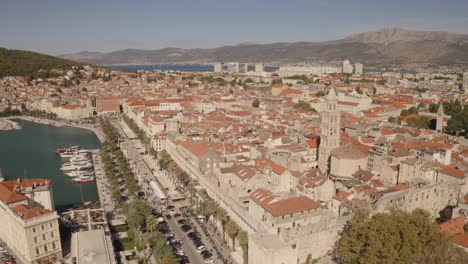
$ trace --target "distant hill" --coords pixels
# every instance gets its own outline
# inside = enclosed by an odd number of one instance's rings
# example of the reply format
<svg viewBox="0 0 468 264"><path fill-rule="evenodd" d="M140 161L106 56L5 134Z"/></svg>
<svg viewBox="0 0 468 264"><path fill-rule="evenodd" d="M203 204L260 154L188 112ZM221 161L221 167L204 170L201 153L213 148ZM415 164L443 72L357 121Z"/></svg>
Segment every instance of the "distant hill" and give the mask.
<svg viewBox="0 0 468 264"><path fill-rule="evenodd" d="M84 53L67 54L60 57L74 59L82 62L105 65L118 64L150 64L173 63L200 63L220 61L233 61L279 63L316 62L328 63L340 61L347 58L353 61L358 61L372 66L393 64L426 63L439 65L452 64L468 65L468 35L457 34L435 31L418 31L395 28L388 28L352 35L340 40L320 42L305 42L262 44L251 43L232 46L226 46L210 49L191 49L169 48L154 50L127 49L106 53Z"/></svg>
<svg viewBox="0 0 468 264"><path fill-rule="evenodd" d="M60 69L65 70L69 69L73 66L81 65L81 63L68 60L38 53L28 51L0 48L0 78L6 76L42 76L46 77L50 74L47 70L56 69ZM39 71L44 70L46 71Z"/></svg>

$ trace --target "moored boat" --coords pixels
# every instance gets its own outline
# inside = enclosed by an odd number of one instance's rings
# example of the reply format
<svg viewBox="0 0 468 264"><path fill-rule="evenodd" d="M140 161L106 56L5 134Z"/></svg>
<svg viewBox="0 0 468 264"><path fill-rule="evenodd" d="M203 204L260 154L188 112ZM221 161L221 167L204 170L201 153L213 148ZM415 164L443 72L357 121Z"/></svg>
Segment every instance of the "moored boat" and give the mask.
<svg viewBox="0 0 468 264"><path fill-rule="evenodd" d="M56 149L55 153L60 155L66 152L75 152L79 150L79 146L72 146L69 148L60 148Z"/></svg>
<svg viewBox="0 0 468 264"><path fill-rule="evenodd" d="M73 181L75 183L85 183L92 182L94 181L94 177L88 176L82 176L80 177L74 178Z"/></svg>

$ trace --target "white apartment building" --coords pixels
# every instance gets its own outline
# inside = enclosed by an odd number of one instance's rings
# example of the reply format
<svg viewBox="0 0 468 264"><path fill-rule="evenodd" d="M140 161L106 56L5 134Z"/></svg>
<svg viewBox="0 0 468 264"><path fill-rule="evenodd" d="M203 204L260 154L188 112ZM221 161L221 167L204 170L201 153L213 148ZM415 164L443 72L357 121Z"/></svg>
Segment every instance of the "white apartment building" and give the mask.
<svg viewBox="0 0 468 264"><path fill-rule="evenodd" d="M362 75L363 73L363 64L360 63L356 63L355 66L355 74L357 74Z"/></svg>
<svg viewBox="0 0 468 264"><path fill-rule="evenodd" d="M354 70L353 66L350 62L350 61L346 59L342 63L342 72L345 73L352 74Z"/></svg>
<svg viewBox="0 0 468 264"><path fill-rule="evenodd" d="M53 209L53 197L50 179L28 179L22 180L0 182L0 236L17 257L21 263L54 263L62 259L62 253L59 230L58 215Z"/></svg>
<svg viewBox="0 0 468 264"><path fill-rule="evenodd" d="M219 73L223 71L223 64L218 62L219 63L214 63L214 71L215 73Z"/></svg>

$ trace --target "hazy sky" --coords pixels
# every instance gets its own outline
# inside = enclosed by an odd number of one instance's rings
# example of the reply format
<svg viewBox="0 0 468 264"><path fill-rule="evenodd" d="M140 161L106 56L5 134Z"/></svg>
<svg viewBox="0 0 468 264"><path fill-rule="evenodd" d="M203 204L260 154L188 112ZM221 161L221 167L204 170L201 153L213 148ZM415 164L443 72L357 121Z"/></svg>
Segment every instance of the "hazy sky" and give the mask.
<svg viewBox="0 0 468 264"><path fill-rule="evenodd" d="M338 39L354 33L386 27L399 27L424 30L442 30L468 34L468 0L307 0L170 0L164 1L150 0L1 0L0 9L0 47L31 50L51 54L59 54L81 51L112 51L126 48L155 49L166 47L199 48L216 47L224 45L233 45L243 42L267 43L289 41L316 41Z"/></svg>

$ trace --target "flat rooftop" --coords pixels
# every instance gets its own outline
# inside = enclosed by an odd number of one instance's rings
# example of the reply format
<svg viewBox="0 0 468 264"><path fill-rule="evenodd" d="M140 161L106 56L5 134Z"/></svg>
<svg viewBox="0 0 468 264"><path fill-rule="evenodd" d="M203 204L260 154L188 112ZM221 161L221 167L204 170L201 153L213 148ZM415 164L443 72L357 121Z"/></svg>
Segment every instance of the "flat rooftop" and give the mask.
<svg viewBox="0 0 468 264"><path fill-rule="evenodd" d="M72 236L72 253L76 260L76 264L90 264L94 263L105 264L110 264L111 262L110 256L109 254L104 230L99 229L97 230L85 231L74 233Z"/></svg>

